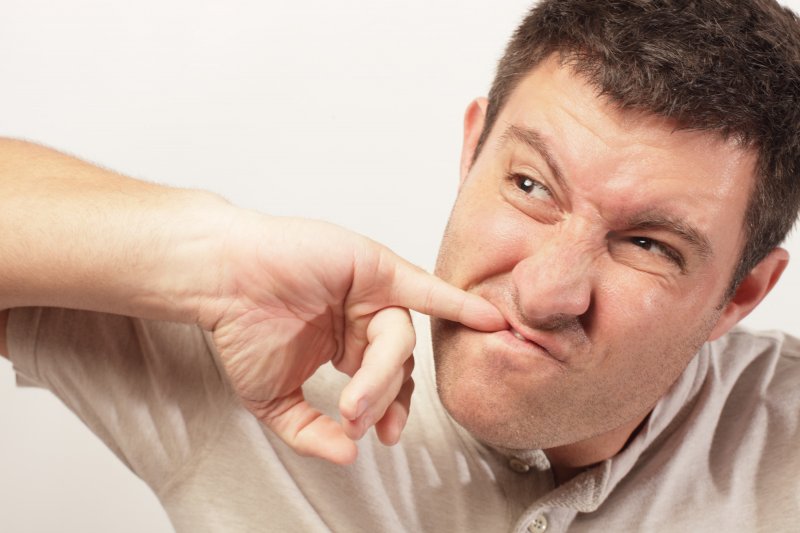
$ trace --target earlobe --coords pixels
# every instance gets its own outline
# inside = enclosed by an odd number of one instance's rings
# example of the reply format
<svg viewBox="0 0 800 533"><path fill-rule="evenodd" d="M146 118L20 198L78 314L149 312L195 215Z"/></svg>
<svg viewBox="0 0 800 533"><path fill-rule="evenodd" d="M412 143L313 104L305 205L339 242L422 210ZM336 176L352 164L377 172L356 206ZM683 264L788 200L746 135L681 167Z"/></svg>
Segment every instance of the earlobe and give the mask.
<svg viewBox="0 0 800 533"><path fill-rule="evenodd" d="M775 248L760 262L756 265L740 284L731 300L727 303L722 313L710 335L708 340L714 340L720 337L751 312L773 288L788 264L789 258L788 252L782 248Z"/></svg>
<svg viewBox="0 0 800 533"><path fill-rule="evenodd" d="M472 101L467 108L464 118L464 125L463 140L460 167L460 183L463 184L467 176L472 165L478 141L482 132L484 123L486 110L489 101L486 98L482 97Z"/></svg>

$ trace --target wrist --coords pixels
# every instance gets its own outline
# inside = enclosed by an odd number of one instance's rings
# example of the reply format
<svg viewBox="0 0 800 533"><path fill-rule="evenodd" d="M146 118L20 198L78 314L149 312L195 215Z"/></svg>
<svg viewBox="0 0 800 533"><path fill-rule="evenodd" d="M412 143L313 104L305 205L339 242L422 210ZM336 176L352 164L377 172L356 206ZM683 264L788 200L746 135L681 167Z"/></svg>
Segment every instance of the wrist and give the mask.
<svg viewBox="0 0 800 533"><path fill-rule="evenodd" d="M219 196L206 192L171 188L126 177L41 146L21 141L0 139L0 196L3 208L0 212L0 309L27 306L49 306L108 312L149 318L188 321L195 321L201 302L217 291L222 263L224 235L237 210Z"/></svg>
<svg viewBox="0 0 800 533"><path fill-rule="evenodd" d="M144 259L141 271L131 281L127 302L130 307L124 314L146 318L196 323L202 322L207 307L215 303L221 293L224 281L227 240L231 227L244 210L237 208L216 194L197 190L173 190L162 202L153 217L145 223L150 229L139 236L140 254Z"/></svg>

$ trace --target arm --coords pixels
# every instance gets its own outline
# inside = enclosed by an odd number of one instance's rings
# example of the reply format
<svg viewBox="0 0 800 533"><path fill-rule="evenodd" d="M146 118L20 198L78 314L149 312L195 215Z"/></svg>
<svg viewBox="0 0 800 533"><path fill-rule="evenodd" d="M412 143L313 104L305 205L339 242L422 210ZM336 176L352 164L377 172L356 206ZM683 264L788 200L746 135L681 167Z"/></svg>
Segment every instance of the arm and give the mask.
<svg viewBox="0 0 800 533"><path fill-rule="evenodd" d="M452 287L410 265L379 244L332 225L297 219L283 219L238 209L210 193L162 187L127 178L42 147L18 141L3 140L0 149L0 310L20 306L51 306L100 311L152 319L196 323L212 333L229 379L246 407L297 451L345 464L356 457L353 441L374 425L384 443L395 442L405 422L413 383L410 378L414 334L406 309L411 308L486 330L507 327L499 312L483 300ZM353 378L340 397L341 424L325 416L306 403L300 387L320 365L330 362Z"/></svg>
<svg viewBox="0 0 800 533"><path fill-rule="evenodd" d="M160 187L120 176L40 146L10 139L0 139L0 194L3 200L0 224L0 310L0 353L7 357L6 330L9 307L44 305L113 312L148 317L190 321L191 304L179 308L160 301L158 285L171 282L158 274L158 262L176 259L180 254L172 254L170 239L183 240L178 234L180 227L158 228L158 224L168 224L167 218L203 218L201 213L192 214L191 204L217 204L221 209L225 203L209 194ZM186 235L188 241L198 241L199 231L194 237Z"/></svg>
<svg viewBox="0 0 800 533"><path fill-rule="evenodd" d="M207 257L219 257L220 235L234 217L233 208L220 198L205 192L168 188L127 178L43 147L20 141L0 139L0 196L3 200L0 223L0 309L22 306L50 306L83 309L186 322L196 321L201 292L197 287L210 287L219 264L204 269L192 268L199 249Z"/></svg>

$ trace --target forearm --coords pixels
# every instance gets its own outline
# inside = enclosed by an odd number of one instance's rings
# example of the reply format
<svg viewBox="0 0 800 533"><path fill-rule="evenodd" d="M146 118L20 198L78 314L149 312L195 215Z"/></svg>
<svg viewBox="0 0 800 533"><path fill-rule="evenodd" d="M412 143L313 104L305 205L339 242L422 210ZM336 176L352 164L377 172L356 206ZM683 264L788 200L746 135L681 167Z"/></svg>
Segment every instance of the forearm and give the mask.
<svg viewBox="0 0 800 533"><path fill-rule="evenodd" d="M0 309L23 306L55 306L108 312L158 319L192 322L219 278L222 238L235 212L226 202L208 193L170 188L127 178L40 146L13 140L0 140Z"/></svg>

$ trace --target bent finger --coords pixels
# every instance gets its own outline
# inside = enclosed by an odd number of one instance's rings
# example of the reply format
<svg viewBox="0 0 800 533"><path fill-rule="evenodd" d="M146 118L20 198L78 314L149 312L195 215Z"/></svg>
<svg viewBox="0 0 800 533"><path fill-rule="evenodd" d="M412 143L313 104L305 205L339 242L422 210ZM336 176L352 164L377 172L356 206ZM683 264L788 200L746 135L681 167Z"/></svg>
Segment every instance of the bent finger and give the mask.
<svg viewBox="0 0 800 533"><path fill-rule="evenodd" d="M351 420L342 417L342 426L346 435L353 440L357 440L363 437L370 427L376 426L379 421L386 417L388 411L399 396L406 383L411 380L411 376L414 366L413 354L403 366L401 373L395 374L389 378L390 380L386 386L379 390L377 397L369 403L365 411L358 418Z"/></svg>
<svg viewBox="0 0 800 533"><path fill-rule="evenodd" d="M382 418L375 425L376 432L380 441L384 444L388 446L396 444L399 440L408 419L410 411L410 403L413 391L415 386L413 378L409 378L403 385L394 401L390 404Z"/></svg>
<svg viewBox="0 0 800 533"><path fill-rule="evenodd" d="M415 343L415 334L408 311L403 308L385 308L374 315L367 328L368 345L363 355L360 367L341 394L339 407L344 419L343 424L346 433L352 438L359 438L363 433L355 422L368 426L380 419L413 368L413 362L409 363Z"/></svg>
<svg viewBox="0 0 800 533"><path fill-rule="evenodd" d="M355 461L357 454L357 448L354 442L346 436L341 425L306 402L300 389L283 398L271 401L265 404L258 402L244 401L245 406L268 428L272 431L297 453L301 455L318 457L336 464L346 465Z"/></svg>

